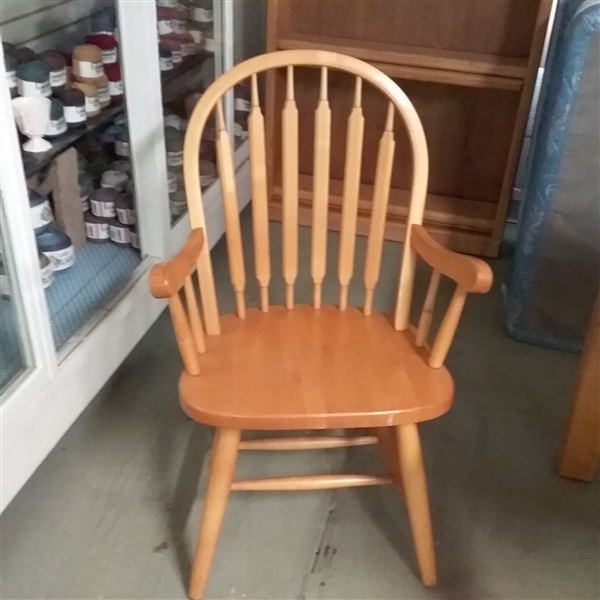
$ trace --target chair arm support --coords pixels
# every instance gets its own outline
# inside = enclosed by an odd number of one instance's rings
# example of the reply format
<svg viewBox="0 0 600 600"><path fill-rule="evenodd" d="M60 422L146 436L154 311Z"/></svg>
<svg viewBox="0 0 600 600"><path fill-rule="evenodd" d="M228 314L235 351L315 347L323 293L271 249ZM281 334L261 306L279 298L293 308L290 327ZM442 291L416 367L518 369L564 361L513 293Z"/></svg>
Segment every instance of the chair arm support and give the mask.
<svg viewBox="0 0 600 600"><path fill-rule="evenodd" d="M489 265L482 260L452 251L444 247L432 238L421 225L412 225L410 238L412 247L433 269L455 281L459 287L468 293L487 293L491 288L493 281L493 273Z"/></svg>
<svg viewBox="0 0 600 600"><path fill-rule="evenodd" d="M202 229L193 229L183 247L171 260L157 264L152 269L150 273L149 282L151 293L156 298L170 298L176 295L185 283L186 277L190 275L196 267L197 261L205 243L204 233Z"/></svg>

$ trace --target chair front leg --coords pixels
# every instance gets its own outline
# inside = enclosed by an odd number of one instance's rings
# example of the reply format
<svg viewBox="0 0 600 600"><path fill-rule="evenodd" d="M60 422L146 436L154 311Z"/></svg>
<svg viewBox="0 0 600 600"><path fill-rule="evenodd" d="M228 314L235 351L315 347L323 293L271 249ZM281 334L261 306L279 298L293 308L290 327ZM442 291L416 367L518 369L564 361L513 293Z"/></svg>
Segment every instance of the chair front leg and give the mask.
<svg viewBox="0 0 600 600"><path fill-rule="evenodd" d="M196 552L193 560L189 592L190 600L200 600L205 589L214 555L234 475L239 446L241 431L232 429L217 428L213 443L208 481Z"/></svg>
<svg viewBox="0 0 600 600"><path fill-rule="evenodd" d="M437 581L434 545L426 480L419 434L416 423L397 426L397 434L399 463L405 500L411 526L414 545L422 581L425 586L433 586Z"/></svg>

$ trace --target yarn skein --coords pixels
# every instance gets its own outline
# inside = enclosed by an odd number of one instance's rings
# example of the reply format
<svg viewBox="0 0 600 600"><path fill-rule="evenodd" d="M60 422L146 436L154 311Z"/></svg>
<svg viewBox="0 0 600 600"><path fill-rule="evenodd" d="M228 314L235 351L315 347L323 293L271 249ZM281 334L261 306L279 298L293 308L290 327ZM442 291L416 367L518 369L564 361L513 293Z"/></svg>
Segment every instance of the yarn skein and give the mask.
<svg viewBox="0 0 600 600"><path fill-rule="evenodd" d="M17 69L17 85L18 91L21 96L34 96L49 97L52 93L52 89L50 85L50 70L44 62L37 60L20 64Z"/></svg>
<svg viewBox="0 0 600 600"><path fill-rule="evenodd" d="M174 68L173 59L173 54L171 49L164 43L159 43L159 51L160 71L170 71Z"/></svg>
<svg viewBox="0 0 600 600"><path fill-rule="evenodd" d="M64 109L64 113L65 119L69 128L76 128L85 125L87 119L86 104L86 99L85 95L81 90L72 88L62 91L57 94L58 99L62 102Z"/></svg>
<svg viewBox="0 0 600 600"><path fill-rule="evenodd" d="M124 93L124 87L122 79L121 69L119 63L116 62L111 64L105 65L105 72L108 82L109 93L113 101L117 102L122 100Z"/></svg>
<svg viewBox="0 0 600 600"><path fill-rule="evenodd" d="M65 118L63 105L59 99L55 98L51 98L50 120L46 129L45 136L48 137L56 137L62 135L68 128Z"/></svg>
<svg viewBox="0 0 600 600"><path fill-rule="evenodd" d="M89 44L94 45L100 48L102 53L102 61L104 65L113 64L117 62L118 55L117 48L117 44L113 36L105 33L94 33L86 36L86 43Z"/></svg>
<svg viewBox="0 0 600 600"><path fill-rule="evenodd" d="M96 116L102 111L98 97L98 91L95 85L90 83L78 82L78 81L71 84L72 87L79 90L85 94L85 106L86 114L88 118Z"/></svg>
<svg viewBox="0 0 600 600"><path fill-rule="evenodd" d="M30 48L26 46L22 46L20 47L13 47L12 53L17 59L20 63L24 63L32 61L36 59L36 53Z"/></svg>
<svg viewBox="0 0 600 600"><path fill-rule="evenodd" d="M39 56L40 60L46 64L50 70L50 77L49 75L50 82L53 92L63 89L67 83L66 61L63 56L57 52L51 51L46 51Z"/></svg>
<svg viewBox="0 0 600 600"><path fill-rule="evenodd" d="M116 25L116 14L114 8L106 8L91 17L90 28L93 33L100 33L114 36Z"/></svg>
<svg viewBox="0 0 600 600"><path fill-rule="evenodd" d="M14 55L9 52L5 51L4 58L6 75L8 84L10 91L12 99L18 95L17 78L17 73L16 73L19 63L17 59Z"/></svg>
<svg viewBox="0 0 600 600"><path fill-rule="evenodd" d="M182 62L183 55L182 50L182 43L179 38L179 34L172 34L161 37L161 44L166 48L171 49L171 56L174 67L178 65Z"/></svg>
<svg viewBox="0 0 600 600"><path fill-rule="evenodd" d="M168 126L164 128L167 162L167 167L181 167L183 164L183 149L184 137L182 133L174 127Z"/></svg>
<svg viewBox="0 0 600 600"><path fill-rule="evenodd" d="M74 48L73 53L73 75L79 82L90 83L104 75L104 70L102 60L102 52L99 47L91 44L85 44Z"/></svg>
<svg viewBox="0 0 600 600"><path fill-rule="evenodd" d="M94 85L97 89L98 99L101 108L105 108L111 104L111 96L109 90L109 82L106 76L104 74L103 76L93 81L92 85Z"/></svg>

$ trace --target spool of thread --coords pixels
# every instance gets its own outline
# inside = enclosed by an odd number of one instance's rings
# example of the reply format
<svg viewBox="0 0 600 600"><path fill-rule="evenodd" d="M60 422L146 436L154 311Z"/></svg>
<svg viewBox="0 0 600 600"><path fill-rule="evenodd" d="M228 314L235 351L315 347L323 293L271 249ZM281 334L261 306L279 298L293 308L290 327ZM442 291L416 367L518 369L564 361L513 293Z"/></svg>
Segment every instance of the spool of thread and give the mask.
<svg viewBox="0 0 600 600"><path fill-rule="evenodd" d="M173 26L173 20L177 11L173 8L169 7L159 6L157 8L157 27L159 36L169 35L167 34L175 33Z"/></svg>
<svg viewBox="0 0 600 600"><path fill-rule="evenodd" d="M12 54L16 57L20 64L30 62L36 60L36 53L30 48L26 46L19 47L13 47Z"/></svg>
<svg viewBox="0 0 600 600"><path fill-rule="evenodd" d="M98 217L105 218L112 218L116 216L115 208L115 204L118 194L117 190L113 188L100 188L93 191L89 196L91 213Z"/></svg>
<svg viewBox="0 0 600 600"><path fill-rule="evenodd" d="M124 129L115 135L115 141L114 152L116 156L123 158L130 158L130 144L128 131Z"/></svg>
<svg viewBox="0 0 600 600"><path fill-rule="evenodd" d="M104 75L102 59L102 52L99 47L91 44L85 44L74 48L73 53L73 75L78 81L90 83Z"/></svg>
<svg viewBox="0 0 600 600"><path fill-rule="evenodd" d="M207 160L201 159L199 162L200 179L201 187L203 190L213 184L217 177L217 174L215 164Z"/></svg>
<svg viewBox="0 0 600 600"><path fill-rule="evenodd" d="M181 175L178 171L169 169L168 172L168 190L169 194L173 194L180 189L182 181Z"/></svg>
<svg viewBox="0 0 600 600"><path fill-rule="evenodd" d="M164 127L173 127L180 131L185 131L185 121L179 115L173 114L164 114Z"/></svg>
<svg viewBox="0 0 600 600"><path fill-rule="evenodd" d="M112 8L106 8L91 17L90 26L92 33L100 33L114 36L116 27L116 11Z"/></svg>
<svg viewBox="0 0 600 600"><path fill-rule="evenodd" d="M122 79L121 69L119 63L116 62L111 64L105 65L105 72L108 82L109 93L113 102L118 102L122 101L124 94L124 87Z"/></svg>
<svg viewBox="0 0 600 600"><path fill-rule="evenodd" d="M160 42L159 47L159 52L160 70L164 72L165 71L171 71L174 67L173 61L172 50L166 45Z"/></svg>
<svg viewBox="0 0 600 600"><path fill-rule="evenodd" d="M170 199L169 204L171 216L175 218L179 216L184 213L187 208L187 203L186 196L184 191L177 191L170 195Z"/></svg>
<svg viewBox="0 0 600 600"><path fill-rule="evenodd" d="M110 238L113 243L119 246L125 247L131 245L130 233L130 229L128 225L121 223L118 219L114 218L108 221L109 233Z"/></svg>
<svg viewBox="0 0 600 600"><path fill-rule="evenodd" d="M16 97L18 95L17 78L17 73L16 73L19 63L16 57L12 54L5 51L4 56L5 70L6 72L8 85L10 90L10 94L12 98Z"/></svg>
<svg viewBox="0 0 600 600"><path fill-rule="evenodd" d="M72 52L66 51L57 51L63 58L65 60L65 64L67 68L71 68L73 59Z"/></svg>
<svg viewBox="0 0 600 600"><path fill-rule="evenodd" d="M65 118L63 105L59 99L55 98L51 98L50 120L46 129L45 136L48 137L56 137L61 135L67 131L68 127Z"/></svg>
<svg viewBox="0 0 600 600"><path fill-rule="evenodd" d="M165 47L171 50L172 61L174 66L179 65L182 61L183 57L182 50L182 44L177 34L171 34L166 36L161 37L161 44Z"/></svg>
<svg viewBox="0 0 600 600"><path fill-rule="evenodd" d="M122 160L117 160L109 165L109 170L121 171L121 172L126 174L129 178L131 175L131 165L128 161Z"/></svg>
<svg viewBox="0 0 600 600"><path fill-rule="evenodd" d="M205 32L204 39L204 49L208 52L213 54L216 50L216 44L213 31Z"/></svg>
<svg viewBox="0 0 600 600"><path fill-rule="evenodd" d="M179 8L179 5L172 8L171 26L175 34L180 34L187 32L187 11L183 8Z"/></svg>
<svg viewBox="0 0 600 600"><path fill-rule="evenodd" d="M133 226L130 227L130 235L131 243L132 247L138 250L140 249L139 236L137 228L134 224Z"/></svg>
<svg viewBox="0 0 600 600"><path fill-rule="evenodd" d="M72 88L80 90L85 95L85 109L87 118L95 117L101 113L101 107L98 96L98 90L94 84L76 81L71 84Z"/></svg>
<svg viewBox="0 0 600 600"><path fill-rule="evenodd" d="M51 284L53 280L53 270L52 265L49 259L42 252L38 250L38 259L39 263L41 280L43 289L47 289Z"/></svg>
<svg viewBox="0 0 600 600"><path fill-rule="evenodd" d="M93 178L89 174L85 172L80 172L78 179L80 190L79 194L79 198L81 203L82 211L84 212L88 211L90 207L89 202L89 197L92 192L94 188L93 182Z"/></svg>
<svg viewBox="0 0 600 600"><path fill-rule="evenodd" d="M96 87L97 91L98 99L101 108L108 107L111 103L111 97L109 89L109 82L106 76L104 74L103 76L94 81L92 85Z"/></svg>
<svg viewBox="0 0 600 600"><path fill-rule="evenodd" d="M204 39L204 33L196 23L190 23L188 26L188 33L192 36L194 43L201 45Z"/></svg>
<svg viewBox="0 0 600 600"><path fill-rule="evenodd" d="M108 223L107 219L95 216L92 212L85 212L84 217L85 233L86 237L90 242L97 243L104 243L109 241L110 239Z"/></svg>
<svg viewBox="0 0 600 600"><path fill-rule="evenodd" d="M108 170L114 171L118 171L125 174L130 180L131 178L132 168L130 163L126 160L115 160L109 165Z"/></svg>
<svg viewBox="0 0 600 600"><path fill-rule="evenodd" d="M63 56L57 52L51 51L46 51L40 55L39 59L46 64L50 70L50 83L53 92L64 89L67 83L67 79L66 62Z"/></svg>
<svg viewBox="0 0 600 600"><path fill-rule="evenodd" d="M202 93L196 92L186 97L184 103L187 116L189 119L197 103L202 96Z"/></svg>
<svg viewBox="0 0 600 600"><path fill-rule="evenodd" d="M84 93L78 89L67 89L58 93L57 96L63 105L64 109L64 114L67 125L70 128L77 128L85 125L87 119L86 104L86 98Z"/></svg>
<svg viewBox="0 0 600 600"><path fill-rule="evenodd" d="M183 150L184 136L179 130L173 127L165 127L164 131L165 133L165 139L167 158L167 167L174 168L181 167L183 164Z"/></svg>
<svg viewBox="0 0 600 600"><path fill-rule="evenodd" d="M36 60L20 64L17 68L17 83L18 93L22 96L34 96L49 97L52 93L52 89L50 85L50 71L47 65L41 61Z"/></svg>
<svg viewBox="0 0 600 600"><path fill-rule="evenodd" d="M190 20L201 27L205 31L212 28L213 20L213 11L210 7L211 3L204 2L197 0L191 2L189 9L189 16Z"/></svg>
<svg viewBox="0 0 600 600"><path fill-rule="evenodd" d="M30 214L33 228L36 235L40 234L47 230L54 218L50 204L46 196L32 189L28 189L29 202L30 208Z"/></svg>
<svg viewBox="0 0 600 600"><path fill-rule="evenodd" d="M178 40L182 46L182 54L183 58L193 55L198 54L202 49L201 45L192 34L190 31L186 33L176 34Z"/></svg>
<svg viewBox="0 0 600 600"><path fill-rule="evenodd" d="M54 271L58 271L66 269L72 266L75 261L75 255L73 246L70 237L65 233L54 226L50 226L46 231L36 236L36 242L39 250L44 253L49 260Z"/></svg>
<svg viewBox="0 0 600 600"><path fill-rule="evenodd" d="M112 35L101 33L96 33L86 36L86 43L89 44L94 45L100 48L102 53L102 61L105 66L107 65L116 63L118 59L117 43Z"/></svg>
<svg viewBox="0 0 600 600"><path fill-rule="evenodd" d="M115 209L119 222L126 225L133 225L136 221L133 197L131 194L120 193L115 202Z"/></svg>
<svg viewBox="0 0 600 600"><path fill-rule="evenodd" d="M128 181L129 183L129 178L127 174L121 171L112 169L104 172L101 177L101 188L111 188L115 189L120 192L124 192L127 187Z"/></svg>

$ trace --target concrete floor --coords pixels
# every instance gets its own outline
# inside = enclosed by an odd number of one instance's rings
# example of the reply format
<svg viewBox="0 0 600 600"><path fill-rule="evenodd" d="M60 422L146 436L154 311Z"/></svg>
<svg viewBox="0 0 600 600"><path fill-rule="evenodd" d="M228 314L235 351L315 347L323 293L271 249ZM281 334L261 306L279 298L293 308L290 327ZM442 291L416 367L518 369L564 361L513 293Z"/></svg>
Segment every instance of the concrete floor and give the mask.
<svg viewBox="0 0 600 600"><path fill-rule="evenodd" d="M405 507L393 488L269 494L235 494L230 501L207 592L207 598L287 599L570 599L599 597L599 485L569 481L556 476L555 457L561 438L579 357L515 342L505 334L500 286L506 275L508 260L493 261L497 282L489 295L470 298L448 364L456 379L456 404L446 416L422 426L438 558L439 585L427 590L419 584ZM210 430L186 419L177 403L176 386L181 364L167 313L163 315L99 395L69 431L2 516L2 599L184 598L201 505ZM243 476L381 466L373 449L316 453L244 454L238 472ZM386 243L377 303L380 310L391 310L396 285L399 244ZM225 309L231 307L225 248L221 242L214 252L215 269ZM300 296L309 299L310 281L305 273L298 286ZM363 301L359 277L351 289L354 304ZM427 272L419 271L417 298L423 297ZM330 277L326 297L335 302L335 277ZM303 230L301 258L308 257L308 232ZM274 284L276 302L283 296L280 277ZM332 236L331 260L335 259L336 236ZM246 240L249 232L247 213L243 221ZM446 300L452 287L441 288Z"/></svg>

